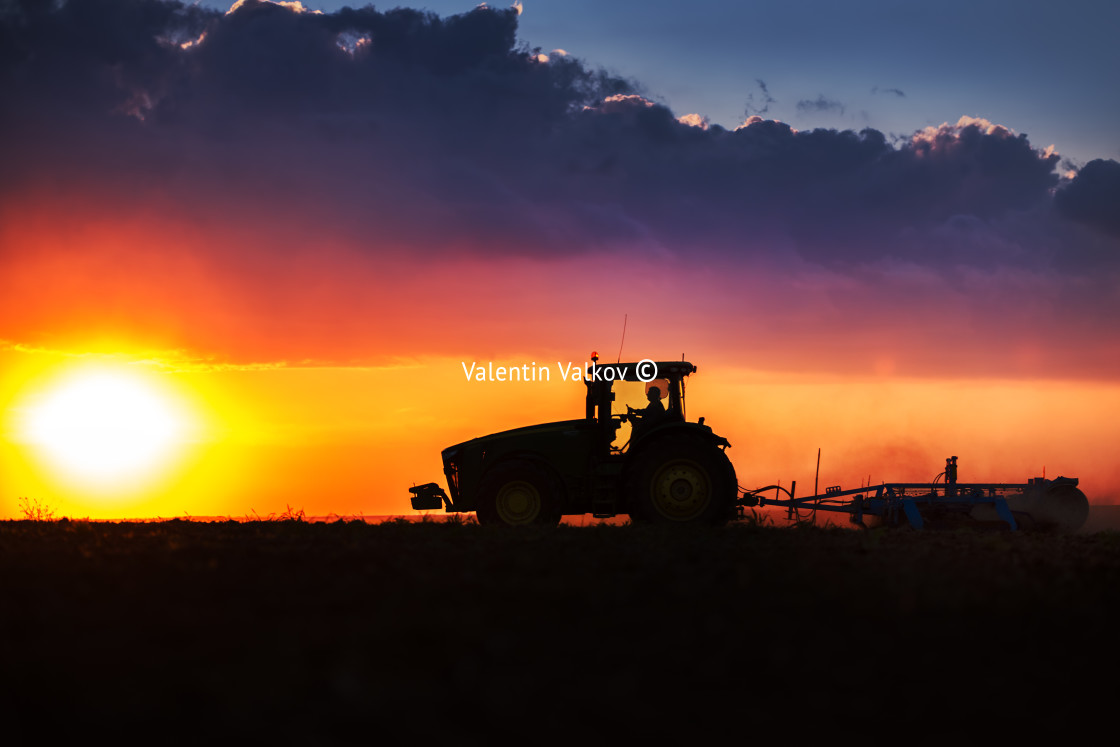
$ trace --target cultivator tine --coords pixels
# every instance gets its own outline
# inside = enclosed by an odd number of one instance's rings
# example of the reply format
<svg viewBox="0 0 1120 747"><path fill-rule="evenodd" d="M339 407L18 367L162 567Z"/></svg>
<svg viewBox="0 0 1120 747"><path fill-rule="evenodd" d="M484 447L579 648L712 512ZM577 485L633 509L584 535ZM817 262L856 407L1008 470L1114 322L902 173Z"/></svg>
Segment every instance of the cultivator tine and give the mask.
<svg viewBox="0 0 1120 747"><path fill-rule="evenodd" d="M919 530L923 529L924 524L921 513L913 499L908 498L904 498L901 502L902 507L907 518L911 526L915 529Z"/></svg>
<svg viewBox="0 0 1120 747"><path fill-rule="evenodd" d="M997 496L993 502L997 515L1007 523L1012 531L1017 530L1017 523L1005 499L1001 496Z"/></svg>

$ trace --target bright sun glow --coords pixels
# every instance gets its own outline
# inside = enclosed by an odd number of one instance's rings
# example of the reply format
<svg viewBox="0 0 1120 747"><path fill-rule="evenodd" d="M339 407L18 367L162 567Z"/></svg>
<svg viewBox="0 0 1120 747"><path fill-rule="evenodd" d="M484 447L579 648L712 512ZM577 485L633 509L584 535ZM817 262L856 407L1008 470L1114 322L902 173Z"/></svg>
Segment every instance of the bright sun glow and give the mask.
<svg viewBox="0 0 1120 747"><path fill-rule="evenodd" d="M70 477L101 482L131 479L147 474L167 461L181 441L186 429L186 419L172 396L158 388L153 381L134 372L114 370L93 370L77 372L59 381L28 408L25 415L24 434L47 458Z"/></svg>

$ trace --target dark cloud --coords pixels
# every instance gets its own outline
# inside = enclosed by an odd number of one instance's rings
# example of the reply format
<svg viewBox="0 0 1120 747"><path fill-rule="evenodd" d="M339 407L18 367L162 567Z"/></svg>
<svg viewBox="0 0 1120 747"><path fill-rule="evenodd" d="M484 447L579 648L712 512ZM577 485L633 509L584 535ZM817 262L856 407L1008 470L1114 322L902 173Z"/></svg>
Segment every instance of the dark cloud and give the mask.
<svg viewBox="0 0 1120 747"><path fill-rule="evenodd" d="M876 86L871 89L872 94L877 94L890 95L901 98L906 97L906 94L901 90L897 88L884 88Z"/></svg>
<svg viewBox="0 0 1120 747"><path fill-rule="evenodd" d="M1058 191L1055 197L1055 203L1059 211L1070 219L1086 224L1115 237L1120 237L1120 163L1113 160L1096 159L1086 164L1069 184Z"/></svg>
<svg viewBox="0 0 1120 747"><path fill-rule="evenodd" d="M59 4L8 0L0 17L0 81L6 99L0 129L5 167L0 183L5 193L90 194L125 205L159 203L191 220L274 226L291 243L328 231L376 250L547 255L617 248L752 257L778 252L833 266L895 258L924 265L1017 263L1043 267L1056 256L1106 263L1117 254L1106 247L1080 254L1069 249L1070 218L1107 228L1108 181L1098 183L1096 165L1058 193L1058 212L1052 211L1057 156L1034 149L1027 137L983 120L965 118L893 143L874 129L801 131L755 115L737 130L688 126L666 107L639 96L639 87L565 55L542 56L517 40L517 12L482 8L445 19L420 10L359 8L320 15L252 0L225 14L161 0L74 0ZM798 103L799 112L844 112L843 104L822 97ZM774 100L763 80L747 111L765 112Z"/></svg>
<svg viewBox="0 0 1120 747"><path fill-rule="evenodd" d="M815 113L833 113L844 114L846 108L841 102L824 98L823 94L819 94L817 98L812 100L805 99L798 101L796 106L798 114L803 116Z"/></svg>

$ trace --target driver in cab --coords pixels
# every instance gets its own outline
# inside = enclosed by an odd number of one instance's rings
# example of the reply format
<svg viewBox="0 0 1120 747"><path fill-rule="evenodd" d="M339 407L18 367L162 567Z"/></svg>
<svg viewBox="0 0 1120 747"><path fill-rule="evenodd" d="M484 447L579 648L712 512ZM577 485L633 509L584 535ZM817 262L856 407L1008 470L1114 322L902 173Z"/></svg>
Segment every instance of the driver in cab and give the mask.
<svg viewBox="0 0 1120 747"><path fill-rule="evenodd" d="M666 414L666 410L661 400L662 396L660 388L656 386L649 386L646 392L648 403L647 407L637 410L627 406L627 416L631 421L635 430L640 429L648 429L660 421Z"/></svg>

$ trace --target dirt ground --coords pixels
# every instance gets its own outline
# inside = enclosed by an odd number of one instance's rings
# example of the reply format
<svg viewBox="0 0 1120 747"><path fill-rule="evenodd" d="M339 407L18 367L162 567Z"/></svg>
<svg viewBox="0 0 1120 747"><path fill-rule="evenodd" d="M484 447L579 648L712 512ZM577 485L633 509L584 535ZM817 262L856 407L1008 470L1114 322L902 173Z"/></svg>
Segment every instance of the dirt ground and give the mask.
<svg viewBox="0 0 1120 747"><path fill-rule="evenodd" d="M311 744L372 743L390 735L482 745L502 736L527 741L714 737L728 725L744 738L774 729L799 739L848 732L906 733L906 743L942 742L946 736L976 734L976 723L1068 740L1093 712L1111 712L1115 690L1091 684L1101 673L1114 685L1120 651L1114 643L1120 597L1120 532L1056 535L1005 532L793 529L749 525L684 531L650 527L602 526L510 531L452 523L173 522L156 523L0 522L0 714L9 734L28 740L50 735L71 741L97 734L173 743L213 738Z"/></svg>

